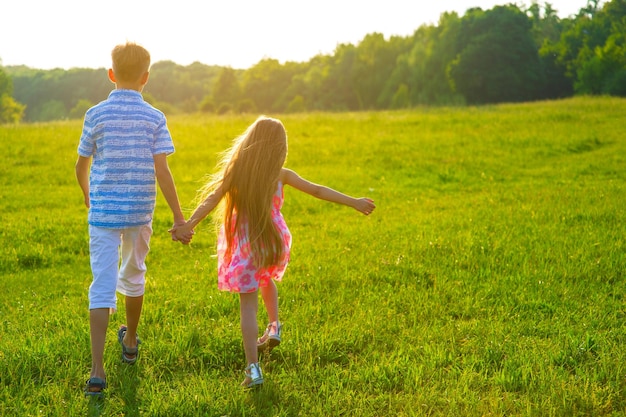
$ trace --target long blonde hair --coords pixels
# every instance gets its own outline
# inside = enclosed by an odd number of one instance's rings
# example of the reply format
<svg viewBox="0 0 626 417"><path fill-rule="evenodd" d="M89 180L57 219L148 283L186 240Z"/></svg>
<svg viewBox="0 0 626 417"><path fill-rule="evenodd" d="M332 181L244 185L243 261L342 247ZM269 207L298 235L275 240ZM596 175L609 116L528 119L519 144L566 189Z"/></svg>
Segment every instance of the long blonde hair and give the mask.
<svg viewBox="0 0 626 417"><path fill-rule="evenodd" d="M251 254L257 267L266 267L277 264L283 258L283 240L272 219L272 203L280 172L285 162L287 154L287 135L281 120L260 116L244 133L235 139L231 148L223 153L218 166L220 170L201 191L203 198L221 185L224 192L224 196L218 210L222 218L227 243L226 256L230 256L236 234L241 241L247 235L250 244Z"/></svg>

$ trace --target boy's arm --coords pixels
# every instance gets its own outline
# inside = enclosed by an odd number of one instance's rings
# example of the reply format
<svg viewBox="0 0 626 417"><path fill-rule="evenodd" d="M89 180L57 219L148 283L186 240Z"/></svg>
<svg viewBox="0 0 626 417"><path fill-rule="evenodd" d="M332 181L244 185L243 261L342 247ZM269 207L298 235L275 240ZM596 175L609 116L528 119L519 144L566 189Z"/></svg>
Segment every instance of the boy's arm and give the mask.
<svg viewBox="0 0 626 417"><path fill-rule="evenodd" d="M283 168L281 172L281 178L282 182L310 195L323 200L348 206L368 216L376 207L372 199L366 198L355 198L342 193L326 186L313 183L301 177L296 173L289 169Z"/></svg>
<svg viewBox="0 0 626 417"><path fill-rule="evenodd" d="M181 209L173 177L169 168L167 161L167 155L163 153L154 155L154 164L157 181L162 192L173 214L175 225L181 225L185 223L185 219Z"/></svg>
<svg viewBox="0 0 626 417"><path fill-rule="evenodd" d="M78 182L83 194L85 207L90 208L89 191L89 174L91 159L91 157L85 157L79 155L75 167L75 171Z"/></svg>

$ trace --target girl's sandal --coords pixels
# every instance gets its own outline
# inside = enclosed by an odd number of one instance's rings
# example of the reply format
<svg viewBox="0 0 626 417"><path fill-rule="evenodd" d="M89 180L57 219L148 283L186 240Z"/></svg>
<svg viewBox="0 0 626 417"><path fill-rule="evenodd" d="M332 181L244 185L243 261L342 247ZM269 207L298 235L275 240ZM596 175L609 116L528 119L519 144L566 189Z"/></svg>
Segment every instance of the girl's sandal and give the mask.
<svg viewBox="0 0 626 417"><path fill-rule="evenodd" d="M242 387L247 388L253 388L260 385L264 382L262 373L259 365L257 361L257 363L253 363L248 365L245 370L245 374L246 376L244 380L241 384Z"/></svg>
<svg viewBox="0 0 626 417"><path fill-rule="evenodd" d="M138 355L138 347L141 341L137 336L137 347L133 348L129 348L124 345L123 340L127 330L127 326L123 325L118 329L118 341L121 346L122 350L122 362L133 365L137 361Z"/></svg>
<svg viewBox="0 0 626 417"><path fill-rule="evenodd" d="M259 354L266 351L269 352L281 343L282 329L281 323L276 321L268 324L264 333L261 337L257 339L257 350Z"/></svg>
<svg viewBox="0 0 626 417"><path fill-rule="evenodd" d="M84 392L86 397L95 397L99 398L103 397L104 393L104 389L106 388L106 382L104 379L96 377L90 377L86 382L85 390Z"/></svg>

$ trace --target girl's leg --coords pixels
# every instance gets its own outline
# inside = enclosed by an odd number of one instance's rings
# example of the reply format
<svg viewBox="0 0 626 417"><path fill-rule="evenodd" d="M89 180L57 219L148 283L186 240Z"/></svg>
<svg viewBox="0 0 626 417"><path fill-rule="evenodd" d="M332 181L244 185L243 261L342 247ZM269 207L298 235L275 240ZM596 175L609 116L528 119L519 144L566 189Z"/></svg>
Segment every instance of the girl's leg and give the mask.
<svg viewBox="0 0 626 417"><path fill-rule="evenodd" d="M276 285L274 280L270 280L267 286L261 288L261 293L267 312L269 320L269 324L261 337L257 339L257 352L262 352L267 350L271 351L275 347L279 345L281 340L281 325L279 321L278 308L278 294Z"/></svg>
<svg viewBox="0 0 626 417"><path fill-rule="evenodd" d="M248 365L258 362L257 346L258 326L257 320L258 300L258 292L256 291L252 293L240 293L240 323L246 360Z"/></svg>
<svg viewBox="0 0 626 417"><path fill-rule="evenodd" d="M261 293L265 307L267 311L268 317L270 323L279 321L278 316L278 297L277 288L274 280L270 278L268 285L261 288Z"/></svg>

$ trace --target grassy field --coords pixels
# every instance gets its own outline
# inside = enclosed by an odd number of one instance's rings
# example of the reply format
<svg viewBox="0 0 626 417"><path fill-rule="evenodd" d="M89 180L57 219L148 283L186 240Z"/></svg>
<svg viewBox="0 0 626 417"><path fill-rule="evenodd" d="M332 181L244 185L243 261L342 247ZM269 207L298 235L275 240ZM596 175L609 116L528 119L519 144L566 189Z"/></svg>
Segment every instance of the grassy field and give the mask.
<svg viewBox="0 0 626 417"><path fill-rule="evenodd" d="M111 321L105 355L109 387L104 401L87 401L81 392L90 368L87 298L90 276L86 214L74 172L80 121L0 127L0 219L0 415L5 416L495 416L623 416L626 409L625 247L626 143L624 132L625 99L579 98L565 101L483 107L420 109L412 111L335 114L279 115L288 129L290 147L287 165L309 179L357 196L372 196L378 207L371 217L286 189L284 213L294 237L292 260L279 291L284 343L261 362L267 382L257 391L240 390L244 361L238 317L238 296L217 291L214 230L210 222L202 224L189 248L170 241L167 231L172 218L161 195L156 209L144 313L139 332L142 340L140 360L134 368L121 364L115 331L124 321L123 302ZM213 117L180 115L169 119L177 151L169 160L187 214L204 175L212 171L218 155L257 115ZM267 318L261 308L258 323L263 329Z"/></svg>

